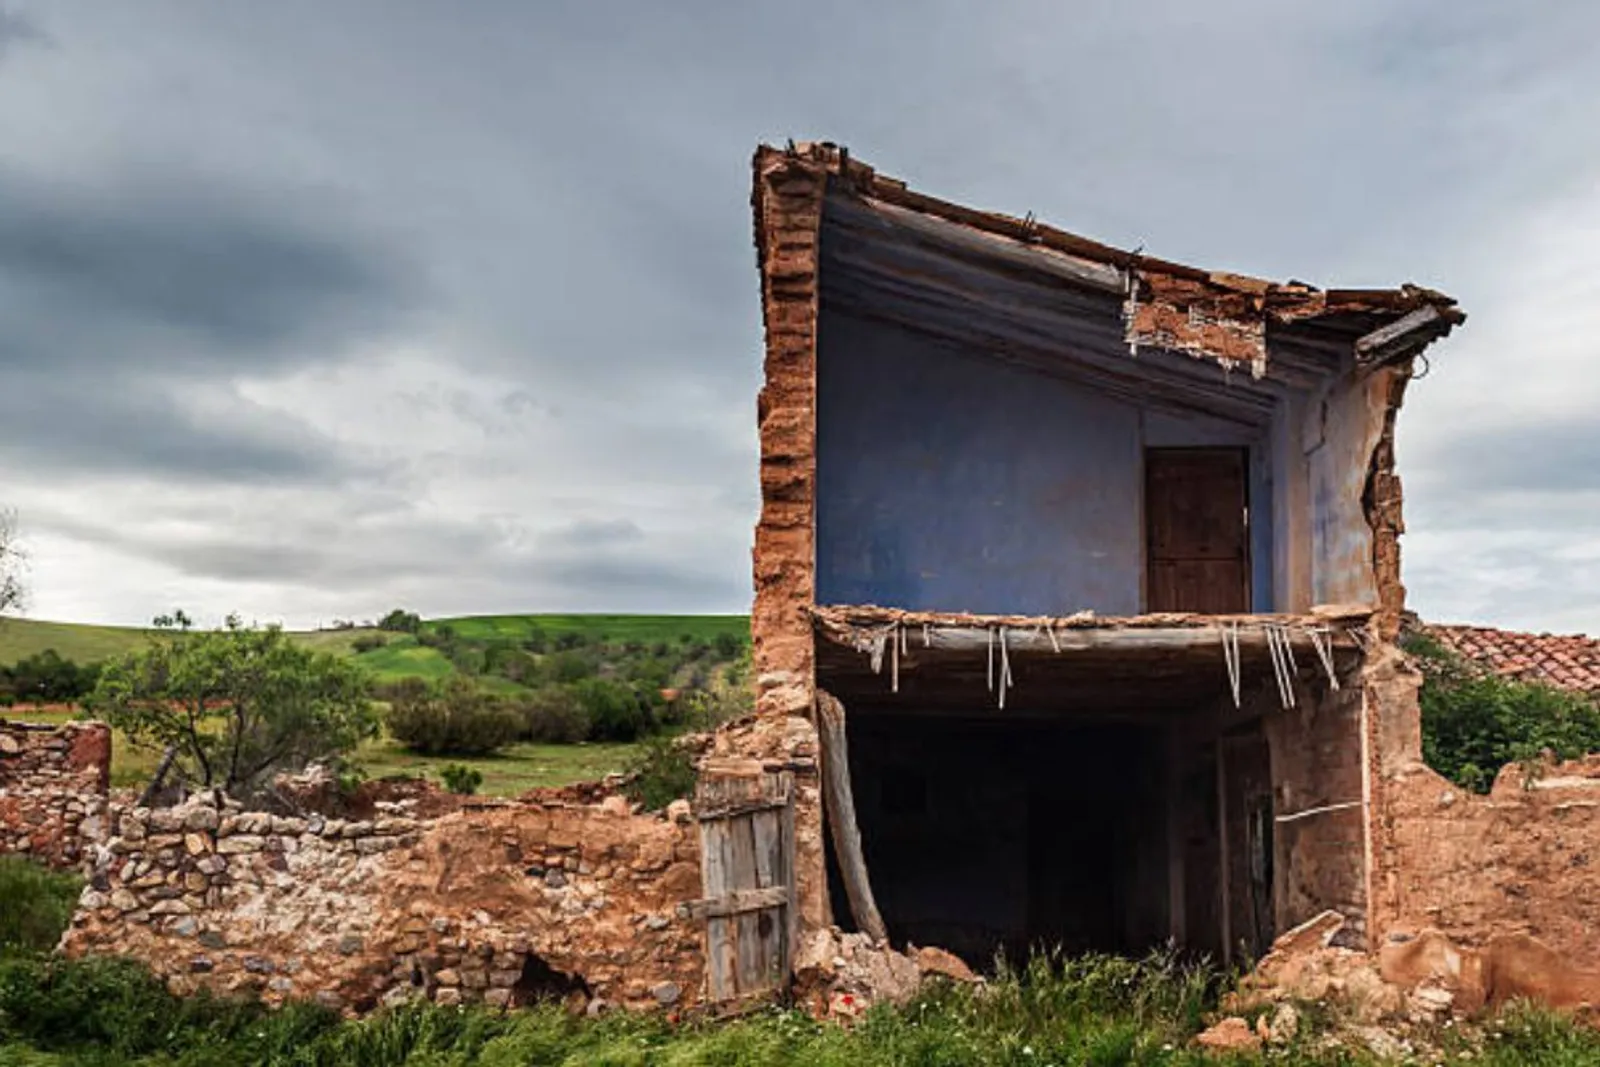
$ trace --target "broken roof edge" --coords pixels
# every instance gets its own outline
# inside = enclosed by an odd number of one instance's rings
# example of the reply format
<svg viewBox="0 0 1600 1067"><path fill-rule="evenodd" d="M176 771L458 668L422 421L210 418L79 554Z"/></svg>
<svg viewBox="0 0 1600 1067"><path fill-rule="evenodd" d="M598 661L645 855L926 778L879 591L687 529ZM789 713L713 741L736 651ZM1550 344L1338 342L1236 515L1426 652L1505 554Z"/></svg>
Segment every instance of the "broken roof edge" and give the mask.
<svg viewBox="0 0 1600 1067"><path fill-rule="evenodd" d="M1131 616L1100 616L1089 610L1062 616L1010 615L912 610L869 605L814 605L808 609L816 629L841 631L855 629L926 626L971 629L1003 627L1017 630L1214 628L1241 625L1322 626L1343 629L1362 629L1378 611L1370 605L1318 605L1303 613L1245 613L1220 615L1192 613L1149 613Z"/></svg>
<svg viewBox="0 0 1600 1067"><path fill-rule="evenodd" d="M790 142L786 149L760 144L751 160L757 180L753 195L758 255L764 270L766 253L760 179L768 168L797 163L831 178L830 186L864 199L875 200L1032 247L1042 247L1064 255L1116 268L1127 277L1156 278L1197 287L1209 300L1242 301L1255 305L1262 317L1286 324L1345 313L1388 314L1397 318L1360 339L1365 363L1387 363L1416 353L1467 319L1455 299L1441 292L1408 283L1394 289L1320 289L1298 281L1279 283L1225 271L1210 271L1117 248L1026 218L970 208L911 190L904 181L885 176L831 142ZM1420 312L1424 314L1409 323L1404 320Z"/></svg>

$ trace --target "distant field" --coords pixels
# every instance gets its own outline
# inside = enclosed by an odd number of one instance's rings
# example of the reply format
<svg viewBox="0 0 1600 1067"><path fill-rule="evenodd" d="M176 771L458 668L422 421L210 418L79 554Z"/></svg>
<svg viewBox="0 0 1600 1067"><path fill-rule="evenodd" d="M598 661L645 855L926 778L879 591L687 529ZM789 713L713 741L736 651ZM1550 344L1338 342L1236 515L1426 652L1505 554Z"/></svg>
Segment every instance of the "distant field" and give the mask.
<svg viewBox="0 0 1600 1067"><path fill-rule="evenodd" d="M748 636L749 617L741 615L716 616L646 615L512 615L508 616L473 616L427 621L429 626L449 625L460 637L476 640L524 639L539 631L552 638L565 633L579 633L587 637L613 641L674 641L686 635L696 639L710 640L723 633Z"/></svg>
<svg viewBox="0 0 1600 1067"><path fill-rule="evenodd" d="M571 632L613 641L676 641L685 635L708 641L723 633L748 636L747 616L601 615L539 615L477 616L428 620L427 626L450 625L461 637L475 640L524 639L539 631L552 638ZM0 622L0 666L53 648L61 656L84 664L105 660L139 647L153 631L147 629L98 626L8 618ZM451 664L434 650L420 647L409 639L395 639L387 647L362 654L358 659L382 678L413 676L436 678L451 673ZM298 641L333 652L348 653L355 639L373 631L357 629L294 633Z"/></svg>
<svg viewBox="0 0 1600 1067"><path fill-rule="evenodd" d="M370 778L400 775L421 775L437 781L440 768L454 762L480 770L483 776L482 794L512 796L536 788L594 780L625 769L643 747L637 744L593 743L554 745L521 743L510 746L500 755L492 757L425 757L412 754L387 737L362 744L353 757ZM122 734L113 734L112 785L137 789L147 783L158 761L158 753L131 746ZM70 709L19 709L13 712L0 707L0 719L8 714L30 722L61 723L81 717Z"/></svg>

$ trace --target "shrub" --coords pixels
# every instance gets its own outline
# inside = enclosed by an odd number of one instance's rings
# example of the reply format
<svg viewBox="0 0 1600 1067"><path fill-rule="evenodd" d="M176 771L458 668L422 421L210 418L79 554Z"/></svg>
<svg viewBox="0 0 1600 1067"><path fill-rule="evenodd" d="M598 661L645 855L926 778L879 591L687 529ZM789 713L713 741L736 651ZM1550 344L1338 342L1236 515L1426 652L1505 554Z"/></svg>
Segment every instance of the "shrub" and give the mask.
<svg viewBox="0 0 1600 1067"><path fill-rule="evenodd" d="M440 769L440 777L449 792L462 795L473 795L483 783L483 774L474 768L452 763Z"/></svg>
<svg viewBox="0 0 1600 1067"><path fill-rule="evenodd" d="M69 703L81 700L94 690L101 670L98 664L82 665L61 656L53 649L47 649L31 656L23 658L10 667L0 667L0 690L17 701L33 703Z"/></svg>
<svg viewBox="0 0 1600 1067"><path fill-rule="evenodd" d="M381 634L365 634L354 639L351 647L355 653L360 654L373 651L387 646L389 640Z"/></svg>
<svg viewBox="0 0 1600 1067"><path fill-rule="evenodd" d="M544 672L547 679L554 684L571 684L596 676L598 663L589 656L575 650L564 650L548 655L544 663Z"/></svg>
<svg viewBox="0 0 1600 1067"><path fill-rule="evenodd" d="M0 857L0 919L0 954L16 952L43 952L52 950L73 916L82 881L74 875L54 872L27 858L7 855Z"/></svg>
<svg viewBox="0 0 1600 1067"><path fill-rule="evenodd" d="M718 658L722 660L731 660L736 658L744 648L745 642L738 636L731 633L724 632L717 635L714 642L714 647Z"/></svg>
<svg viewBox="0 0 1600 1067"><path fill-rule="evenodd" d="M386 720L390 734L408 748L425 755L489 755L512 743L521 731L520 717L497 697L484 691L469 679L454 676L439 686L408 686L393 694Z"/></svg>
<svg viewBox="0 0 1600 1067"><path fill-rule="evenodd" d="M1510 680L1463 659L1423 634L1407 635L1403 646L1415 656L1425 678L1420 695L1424 756L1428 765L1461 787L1487 793L1498 771L1508 763L1534 761L1544 749L1565 760L1600 750L1600 707L1590 698L1541 684Z"/></svg>
<svg viewBox="0 0 1600 1067"><path fill-rule="evenodd" d="M656 737L647 741L643 751L629 770L635 776L626 789L629 797L642 804L648 812L661 810L673 801L691 796L696 783L696 771L692 757L687 750L666 738Z"/></svg>
<svg viewBox="0 0 1600 1067"><path fill-rule="evenodd" d="M526 740L541 743L568 744L585 740L590 736L591 726L589 716L582 703L570 688L558 686L548 686L522 699L516 707L522 718L522 737Z"/></svg>
<svg viewBox="0 0 1600 1067"><path fill-rule="evenodd" d="M631 688L605 679L589 678L575 684L571 689L589 718L591 739L628 742L647 732L654 724L647 706Z"/></svg>

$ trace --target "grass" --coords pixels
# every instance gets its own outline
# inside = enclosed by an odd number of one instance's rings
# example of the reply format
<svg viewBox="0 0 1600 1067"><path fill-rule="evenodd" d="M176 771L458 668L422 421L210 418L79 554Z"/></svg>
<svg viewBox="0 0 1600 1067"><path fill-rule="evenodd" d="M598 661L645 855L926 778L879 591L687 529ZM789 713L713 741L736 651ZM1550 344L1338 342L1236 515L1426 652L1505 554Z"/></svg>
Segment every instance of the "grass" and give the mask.
<svg viewBox="0 0 1600 1067"><path fill-rule="evenodd" d="M362 743L353 757L371 778L421 774L437 781L440 768L451 763L463 764L483 773L482 794L513 797L530 789L564 785L596 779L628 767L643 749L640 743L514 744L500 755L488 757L425 757L411 753L387 737ZM147 783L159 759L159 754L130 744L120 732L113 733L112 785L137 788ZM29 709L13 715L30 722L63 723L80 717L77 711L65 708Z"/></svg>
<svg viewBox="0 0 1600 1067"><path fill-rule="evenodd" d="M420 677L431 681L443 679L456 672L449 658L436 649L420 645L411 636L393 636L387 645L356 655L356 661L369 669L378 681L392 681L407 677Z"/></svg>
<svg viewBox="0 0 1600 1067"><path fill-rule="evenodd" d="M1354 1067L1381 1062L1348 1048L1319 1048L1319 1035L1308 1033L1286 1049L1222 1059L1207 1056L1189 1045L1218 989L1216 976L1157 956L1140 962L1094 956L1055 966L1036 960L1025 975L1003 976L983 992L937 984L904 1007L875 1006L851 1027L814 1021L800 1012L771 1007L729 1022L678 1021L663 1015L572 1018L554 1005L513 1012L413 1004L352 1021L304 1003L269 1012L249 1002L171 998L159 982L131 963L115 960L51 961L36 956L0 961L0 1067L261 1065L265 1067L515 1067L534 1065L629 1067L1062 1067L1066 1065L1158 1067L1271 1063L1289 1067ZM1600 1036L1552 1015L1518 1010L1501 1018L1477 1047L1464 1043L1424 1062L1471 1062L1489 1067L1576 1067L1600 1063Z"/></svg>
<svg viewBox="0 0 1600 1067"><path fill-rule="evenodd" d="M510 746L499 756L473 757L450 756L424 757L409 752L388 738L363 744L354 757L370 777L378 778L396 775L424 775L437 782L443 766L458 763L483 774L482 794L511 797L531 789L598 779L609 773L618 772L631 764L643 746L632 743L533 744L521 743Z"/></svg>

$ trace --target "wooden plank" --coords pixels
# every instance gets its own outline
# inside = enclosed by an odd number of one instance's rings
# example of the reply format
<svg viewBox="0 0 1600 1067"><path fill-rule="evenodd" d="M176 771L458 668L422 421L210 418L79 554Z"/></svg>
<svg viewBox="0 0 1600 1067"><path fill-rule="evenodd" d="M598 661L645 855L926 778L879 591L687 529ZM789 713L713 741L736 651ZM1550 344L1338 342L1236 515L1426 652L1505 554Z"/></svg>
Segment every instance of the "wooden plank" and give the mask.
<svg viewBox="0 0 1600 1067"><path fill-rule="evenodd" d="M767 983L776 986L782 981L784 974L784 938L786 917L782 910L787 901L787 888L780 883L781 861L781 815L777 810L753 814L750 819L754 835L757 882L765 891L781 893L781 899L758 914L758 932L762 973Z"/></svg>
<svg viewBox="0 0 1600 1067"><path fill-rule="evenodd" d="M853 803L848 756L844 707L835 697L819 688L816 692L817 720L821 753L826 814L848 899L857 928L875 941L887 942L887 931L872 894Z"/></svg>
<svg viewBox="0 0 1600 1067"><path fill-rule="evenodd" d="M1436 306L1429 304L1407 314L1387 325L1370 332L1356 340L1354 347L1358 360L1364 361L1371 358L1376 352L1416 331L1421 330L1443 320L1443 315Z"/></svg>
<svg viewBox="0 0 1600 1067"><path fill-rule="evenodd" d="M708 921L706 931L706 954L710 997L714 1002L737 996L736 975L736 960L729 918L716 916ZM702 874L704 890L709 899L718 899L728 894L730 890L724 864L724 846L727 835L727 823L722 821L701 823Z"/></svg>
<svg viewBox="0 0 1600 1067"><path fill-rule="evenodd" d="M792 799L792 786L788 793L792 801L780 812L780 867L778 877L780 883L787 888L787 900L785 905L781 962L781 974L786 982L793 969L794 952L799 940L799 895L795 853L795 809ZM828 924L832 925L831 912L827 917Z"/></svg>
<svg viewBox="0 0 1600 1067"><path fill-rule="evenodd" d="M763 796L737 797L696 806L695 815L701 821L718 820L755 813L780 809L789 802L786 796Z"/></svg>
<svg viewBox="0 0 1600 1067"><path fill-rule="evenodd" d="M713 898L709 897L687 902L683 905L683 912L691 919L725 918L786 905L788 898L788 886L775 885L770 887L734 890Z"/></svg>
<svg viewBox="0 0 1600 1067"><path fill-rule="evenodd" d="M741 994L752 992L765 985L761 964L759 929L759 916L751 912L741 912L733 920L736 932L736 951L738 971L737 985ZM733 889L740 890L758 888L755 861L755 842L751 815L742 815L729 821L729 863L733 878Z"/></svg>

